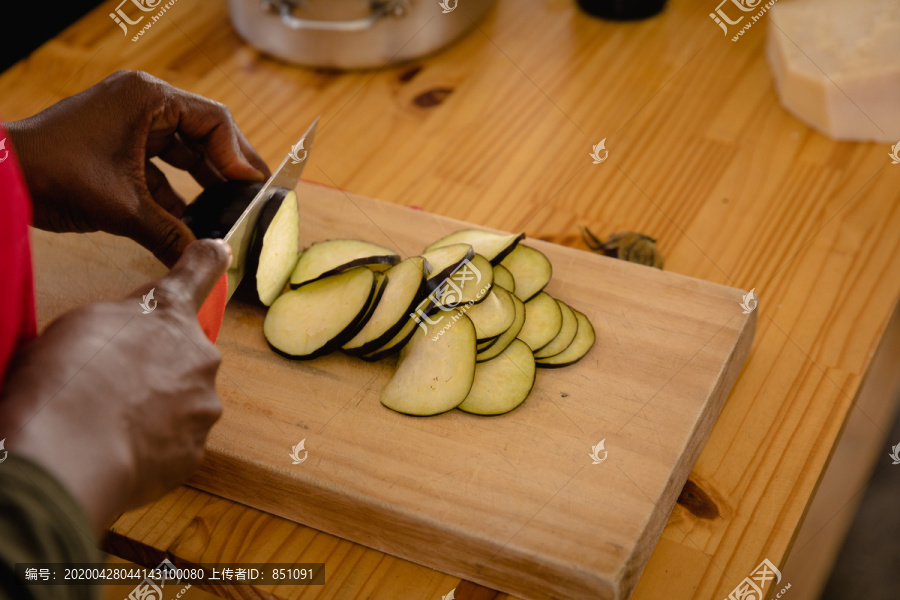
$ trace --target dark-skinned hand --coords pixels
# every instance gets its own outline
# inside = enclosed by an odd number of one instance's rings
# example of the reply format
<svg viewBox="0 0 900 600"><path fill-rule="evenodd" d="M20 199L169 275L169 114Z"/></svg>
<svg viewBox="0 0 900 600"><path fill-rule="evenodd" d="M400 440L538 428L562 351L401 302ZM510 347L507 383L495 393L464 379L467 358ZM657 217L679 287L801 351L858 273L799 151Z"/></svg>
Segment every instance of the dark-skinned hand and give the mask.
<svg viewBox="0 0 900 600"><path fill-rule="evenodd" d="M238 128L229 110L222 104L182 90L143 72L123 71L114 74L85 91L65 99L30 118L5 124L25 176L34 204L34 225L42 229L59 232L89 232L99 230L132 238L152 252L167 266L172 266L195 237L179 219L187 203L171 186L160 169L150 161L153 156L190 173L202 187L226 180L264 180L271 172Z"/></svg>
<svg viewBox="0 0 900 600"><path fill-rule="evenodd" d="M220 358L219 353L202 332L195 315L215 283L231 262L229 246L217 240L201 240L190 245L172 271L161 280L146 284L122 301L91 304L67 313L48 326L44 333L21 349L0 395L0 420L9 450L35 461L53 474L85 509L99 535L115 514L157 498L185 480L200 462L207 433L222 411L214 385ZM141 297L155 287L156 308L148 314L142 314Z"/></svg>

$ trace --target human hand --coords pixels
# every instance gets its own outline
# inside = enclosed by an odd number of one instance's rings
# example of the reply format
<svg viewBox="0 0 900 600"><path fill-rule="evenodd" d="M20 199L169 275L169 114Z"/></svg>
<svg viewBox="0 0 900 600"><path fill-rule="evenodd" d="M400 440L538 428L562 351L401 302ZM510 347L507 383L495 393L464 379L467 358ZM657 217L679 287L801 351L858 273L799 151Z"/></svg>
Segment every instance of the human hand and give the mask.
<svg viewBox="0 0 900 600"><path fill-rule="evenodd" d="M64 485L88 513L99 535L115 514L157 498L186 479L199 464L208 430L219 417L222 409L215 388L215 378L221 356L201 331L195 314L230 261L230 249L221 241L203 240L190 245L170 273L158 281L147 284L122 301L91 304L64 314L19 352L0 396L0 422L8 449L42 465ZM153 287L156 306L150 314L142 314L140 299Z"/></svg>
<svg viewBox="0 0 900 600"><path fill-rule="evenodd" d="M23 169L34 204L34 223L38 228L59 232L86 232L99 230L130 237L154 253L166 265L171 267L195 237L179 219L186 203L150 158L155 157L190 173L202 187L230 179L264 181L269 175L268 167L239 130L226 106L174 87L143 72L121 71L80 93L63 100L32 117L5 125Z"/></svg>

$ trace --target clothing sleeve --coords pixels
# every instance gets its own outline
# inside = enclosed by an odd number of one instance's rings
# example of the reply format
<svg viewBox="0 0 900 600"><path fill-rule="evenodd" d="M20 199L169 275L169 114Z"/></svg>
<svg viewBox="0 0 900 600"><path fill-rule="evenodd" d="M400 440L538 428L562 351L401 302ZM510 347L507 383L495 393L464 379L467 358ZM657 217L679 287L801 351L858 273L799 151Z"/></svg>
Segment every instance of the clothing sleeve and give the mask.
<svg viewBox="0 0 900 600"><path fill-rule="evenodd" d="M0 600L99 600L101 586L23 585L16 577L16 563L59 563L56 576L61 578L63 563L104 563L104 556L97 546L88 517L76 502L57 480L41 467L27 459L9 454L0 465ZM0 459L4 459L4 453L0 451Z"/></svg>

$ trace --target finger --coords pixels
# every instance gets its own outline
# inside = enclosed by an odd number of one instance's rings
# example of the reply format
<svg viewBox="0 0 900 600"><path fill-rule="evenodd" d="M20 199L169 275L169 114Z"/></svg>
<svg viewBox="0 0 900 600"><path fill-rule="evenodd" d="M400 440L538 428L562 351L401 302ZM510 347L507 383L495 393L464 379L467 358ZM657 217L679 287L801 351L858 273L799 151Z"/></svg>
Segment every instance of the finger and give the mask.
<svg viewBox="0 0 900 600"><path fill-rule="evenodd" d="M189 228L180 220L165 210L162 206L158 205L148 192L144 192L147 198L142 198L138 205L139 207L130 221L124 234L130 237L149 250L162 262L168 267L172 267L178 260L186 249L196 238Z"/></svg>
<svg viewBox="0 0 900 600"><path fill-rule="evenodd" d="M164 173L157 167L153 163L148 161L145 166L145 176L148 189L154 200L171 215L180 219L187 205L184 198L172 188Z"/></svg>
<svg viewBox="0 0 900 600"><path fill-rule="evenodd" d="M239 144L242 152L249 162L268 178L271 176L271 172L268 166L240 129L238 129L237 132Z"/></svg>
<svg viewBox="0 0 900 600"><path fill-rule="evenodd" d="M266 177L265 172L253 165L245 155L241 147L239 130L229 110L223 104L180 90L175 89L171 101L173 110L164 111L157 116L151 126L151 131L169 129L172 124L166 120L174 118L179 133L186 141L190 141L202 146L205 156L222 175L229 179L264 181Z"/></svg>
<svg viewBox="0 0 900 600"><path fill-rule="evenodd" d="M227 179L213 167L207 159L201 149L196 149L185 143L178 134L173 134L165 148L156 155L163 161L179 169L189 172L198 184L205 188L218 183L223 182Z"/></svg>
<svg viewBox="0 0 900 600"><path fill-rule="evenodd" d="M203 239L190 244L169 274L161 280L158 286L169 299L182 299L194 314L198 311L217 282L230 265L232 258L230 247L222 240Z"/></svg>

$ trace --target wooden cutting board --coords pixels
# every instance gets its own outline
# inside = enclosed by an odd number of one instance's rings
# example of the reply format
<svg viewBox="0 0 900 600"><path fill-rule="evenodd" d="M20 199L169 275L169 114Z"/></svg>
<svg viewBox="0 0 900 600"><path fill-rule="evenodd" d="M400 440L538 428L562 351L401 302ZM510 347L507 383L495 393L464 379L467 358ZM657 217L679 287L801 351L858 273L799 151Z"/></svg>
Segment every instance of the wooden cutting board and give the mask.
<svg viewBox="0 0 900 600"><path fill-rule="evenodd" d="M755 329L756 311L743 315L739 290L536 240L525 241L550 257L555 274L546 291L588 315L598 340L588 356L572 367L540 371L529 399L511 414L481 418L457 411L426 419L400 415L380 405L379 394L395 367L395 358L372 364L338 354L306 362L287 360L270 351L261 332L265 310L232 300L217 344L224 358L218 382L226 412L209 436L206 462L191 482L196 487L424 565L528 599L621 599L629 597L748 353ZM304 182L299 186L302 244L346 236L382 244L404 256L415 255L429 242L468 225L462 222ZM103 235L51 237L40 234L35 239L37 261L68 260L66 280L38 281L39 302L55 311L106 294L123 293L135 285L134 274L158 275L159 268L130 242ZM308 453L300 464L292 464L291 449L302 440ZM606 452L595 465L589 453L603 439Z"/></svg>

